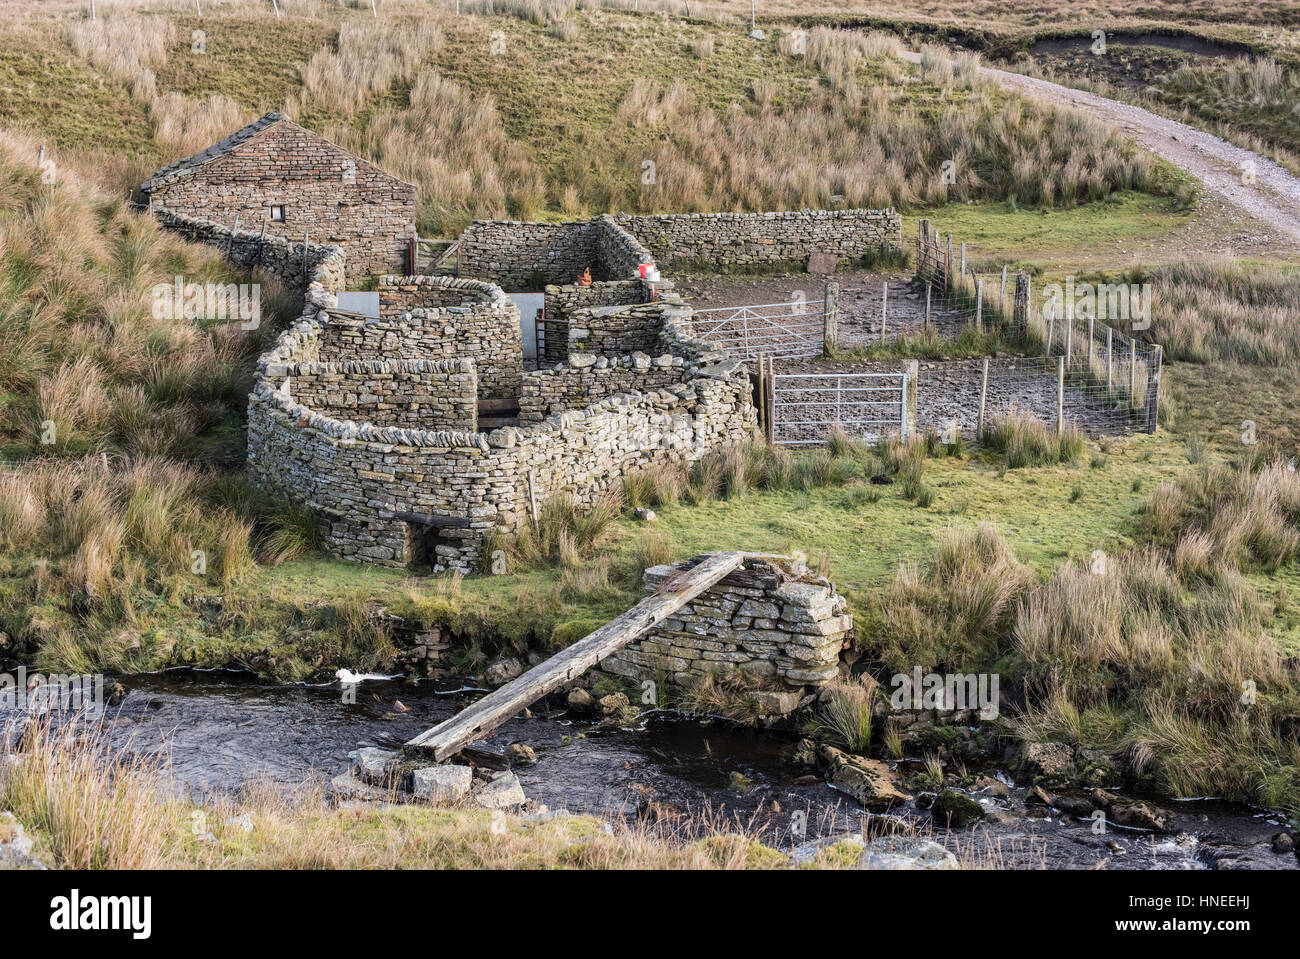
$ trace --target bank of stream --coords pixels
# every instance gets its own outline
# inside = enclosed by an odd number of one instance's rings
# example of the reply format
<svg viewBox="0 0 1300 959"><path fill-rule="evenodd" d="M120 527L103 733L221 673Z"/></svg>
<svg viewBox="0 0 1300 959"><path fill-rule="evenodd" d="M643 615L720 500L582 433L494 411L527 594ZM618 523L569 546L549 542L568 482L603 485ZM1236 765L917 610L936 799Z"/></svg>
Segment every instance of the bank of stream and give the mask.
<svg viewBox="0 0 1300 959"><path fill-rule="evenodd" d="M738 823L783 851L862 832L862 810L854 800L790 761L798 735L664 712L643 714L634 727L612 727L539 703L531 714L514 718L480 746L503 759L507 744L522 742L536 751L537 763L514 769L532 804L613 819L632 819L648 808L689 820L700 816L717 826ZM113 747L166 758L175 784L197 799L254 785L280 785L291 790L313 780L325 785L352 767L348 754L360 744L394 745L456 713L476 691L461 682L370 681L358 686L355 704L344 704L341 686L268 686L245 673L176 671L120 679L128 693L119 705L107 708L104 722ZM1025 803L1026 790L992 767L984 772L1005 788L971 793L987 814L977 825L950 831L930 823L924 796L891 810L968 863L1013 868L1108 868L1112 869L1297 868L1296 855L1273 853L1269 843L1285 820L1280 814L1212 799L1157 801L1174 814L1172 829L1161 835L1109 825L1104 833L1094 834L1092 822Z"/></svg>

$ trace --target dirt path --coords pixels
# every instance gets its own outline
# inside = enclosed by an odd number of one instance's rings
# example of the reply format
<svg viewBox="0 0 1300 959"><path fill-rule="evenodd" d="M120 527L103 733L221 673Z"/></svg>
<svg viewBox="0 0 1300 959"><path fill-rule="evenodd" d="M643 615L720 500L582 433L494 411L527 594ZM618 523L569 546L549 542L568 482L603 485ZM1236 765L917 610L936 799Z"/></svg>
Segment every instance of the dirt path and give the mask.
<svg viewBox="0 0 1300 959"><path fill-rule="evenodd" d="M982 73L1009 89L1042 99L1058 106L1075 109L1118 129L1126 136L1199 179L1207 191L1281 235L1278 240L1300 241L1300 179L1266 158L1190 126L1137 107L1036 78L983 66ZM902 53L902 58L919 64L920 54ZM1253 171L1253 182L1246 182L1244 171Z"/></svg>

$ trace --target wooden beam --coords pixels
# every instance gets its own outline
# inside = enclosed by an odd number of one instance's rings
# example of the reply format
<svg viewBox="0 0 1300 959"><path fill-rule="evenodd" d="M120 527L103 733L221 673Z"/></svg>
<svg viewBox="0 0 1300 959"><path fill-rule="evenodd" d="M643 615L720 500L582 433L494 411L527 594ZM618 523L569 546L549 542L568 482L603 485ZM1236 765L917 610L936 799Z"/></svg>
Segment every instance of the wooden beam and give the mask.
<svg viewBox="0 0 1300 959"><path fill-rule="evenodd" d="M441 515L394 511L391 515L393 518L403 522L412 523L434 528L469 528L470 520L464 517L457 517Z"/></svg>
<svg viewBox="0 0 1300 959"><path fill-rule="evenodd" d="M455 716L409 741L407 747L431 751L435 760L441 762L494 731L522 709L580 675L589 668L636 639L646 630L656 625L740 566L746 557L742 552L721 552L712 555L690 570L671 577L660 592L643 600L631 609L548 660L484 697Z"/></svg>

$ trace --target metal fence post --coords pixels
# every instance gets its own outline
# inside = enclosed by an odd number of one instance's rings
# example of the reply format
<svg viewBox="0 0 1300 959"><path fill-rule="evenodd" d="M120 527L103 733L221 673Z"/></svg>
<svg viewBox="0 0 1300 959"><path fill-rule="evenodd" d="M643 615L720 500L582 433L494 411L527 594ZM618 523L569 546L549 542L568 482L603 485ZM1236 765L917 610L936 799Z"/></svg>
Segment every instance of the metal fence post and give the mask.
<svg viewBox="0 0 1300 959"><path fill-rule="evenodd" d="M928 333L931 329L931 305L932 285L928 280L926 283L926 299L924 329Z"/></svg>

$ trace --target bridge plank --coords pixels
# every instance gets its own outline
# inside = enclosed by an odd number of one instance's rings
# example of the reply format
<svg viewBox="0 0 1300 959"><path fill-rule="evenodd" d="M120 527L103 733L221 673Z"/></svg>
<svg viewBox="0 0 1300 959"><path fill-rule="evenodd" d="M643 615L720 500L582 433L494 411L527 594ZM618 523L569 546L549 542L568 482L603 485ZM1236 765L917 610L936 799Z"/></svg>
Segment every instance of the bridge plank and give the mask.
<svg viewBox="0 0 1300 959"><path fill-rule="evenodd" d="M743 564L746 556L743 552L721 552L712 555L690 570L671 578L660 591L556 655L484 697L456 715L409 741L406 746L432 751L434 760L442 761L494 731L517 712L576 677L611 654L634 640L645 630L657 624Z"/></svg>

